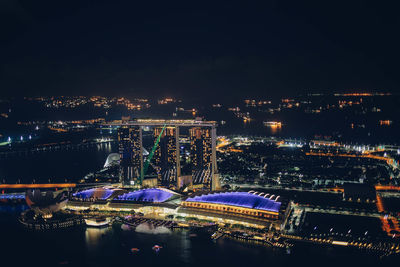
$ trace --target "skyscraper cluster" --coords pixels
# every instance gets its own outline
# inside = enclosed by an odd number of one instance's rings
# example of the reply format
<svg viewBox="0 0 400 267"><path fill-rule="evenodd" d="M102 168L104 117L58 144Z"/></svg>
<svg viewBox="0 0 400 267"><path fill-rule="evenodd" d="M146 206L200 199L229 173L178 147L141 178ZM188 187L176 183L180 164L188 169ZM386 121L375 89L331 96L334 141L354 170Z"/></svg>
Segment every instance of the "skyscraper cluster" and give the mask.
<svg viewBox="0 0 400 267"><path fill-rule="evenodd" d="M138 123L132 122L119 125L118 134L120 161L120 180L125 185L129 185L141 183L147 169L146 165L151 165L156 170L157 176L157 183L159 186L174 187L180 187L183 176L186 185L189 184L199 188L207 188L212 189L218 187L218 178L216 162L216 153L215 149L216 141L216 133L215 124L211 123L206 124L183 121L177 122L167 121L162 125L160 124L152 125L151 121L146 123ZM181 171L181 162L179 138L179 129L184 126L190 126L189 130L190 150L190 159L191 175L182 176ZM154 126L153 134L154 140L154 155L150 154L144 162L143 155L142 126Z"/></svg>

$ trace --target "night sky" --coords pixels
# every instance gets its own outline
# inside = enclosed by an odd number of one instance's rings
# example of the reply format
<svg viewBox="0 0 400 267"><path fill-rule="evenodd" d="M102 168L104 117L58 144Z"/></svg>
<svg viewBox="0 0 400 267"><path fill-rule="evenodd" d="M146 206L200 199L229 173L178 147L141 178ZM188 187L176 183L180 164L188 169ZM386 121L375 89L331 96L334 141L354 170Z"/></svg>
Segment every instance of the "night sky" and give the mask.
<svg viewBox="0 0 400 267"><path fill-rule="evenodd" d="M141 96L216 97L220 98L286 96L315 92L382 91L395 93L400 85L400 39L400 18L397 7L386 4L382 1L241 1L221 1L217 3L201 1L187 1L178 3L171 1L62 1L26 1L0 0L0 95L74 95Z"/></svg>

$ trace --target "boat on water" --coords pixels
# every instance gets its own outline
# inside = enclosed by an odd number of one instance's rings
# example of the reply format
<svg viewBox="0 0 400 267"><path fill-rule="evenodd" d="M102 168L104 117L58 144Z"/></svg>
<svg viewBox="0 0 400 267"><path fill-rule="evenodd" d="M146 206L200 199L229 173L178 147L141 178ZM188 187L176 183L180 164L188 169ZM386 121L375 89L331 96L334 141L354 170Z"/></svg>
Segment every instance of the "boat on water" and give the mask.
<svg viewBox="0 0 400 267"><path fill-rule="evenodd" d="M131 248L131 252L134 253L136 253L140 251L140 249L138 248Z"/></svg>
<svg viewBox="0 0 400 267"><path fill-rule="evenodd" d="M278 121L264 121L263 124L268 127L274 128L278 128L282 127L282 123Z"/></svg>
<svg viewBox="0 0 400 267"><path fill-rule="evenodd" d="M163 246L155 245L151 248L155 251L158 252L162 247Z"/></svg>
<svg viewBox="0 0 400 267"><path fill-rule="evenodd" d="M106 227L110 225L111 221L111 219L109 218L87 218L89 219L85 219L86 225L92 227Z"/></svg>

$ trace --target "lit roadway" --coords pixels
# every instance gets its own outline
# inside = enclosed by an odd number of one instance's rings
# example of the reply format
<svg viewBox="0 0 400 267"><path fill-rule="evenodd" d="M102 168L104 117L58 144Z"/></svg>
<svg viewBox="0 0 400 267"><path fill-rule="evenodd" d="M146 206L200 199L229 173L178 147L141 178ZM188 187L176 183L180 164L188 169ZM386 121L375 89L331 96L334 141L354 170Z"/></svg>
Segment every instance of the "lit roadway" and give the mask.
<svg viewBox="0 0 400 267"><path fill-rule="evenodd" d="M70 188L81 187L79 188L86 187L92 187L113 186L117 186L121 184L100 183L84 183L80 184L72 183L48 183L46 184L0 184L0 189L27 189L48 188Z"/></svg>
<svg viewBox="0 0 400 267"><path fill-rule="evenodd" d="M19 189L38 188L72 188L76 187L76 184L74 183L60 183L58 184L0 184L0 189Z"/></svg>
<svg viewBox="0 0 400 267"><path fill-rule="evenodd" d="M227 185L240 187L244 188L265 189L277 189L284 190L299 191L304 192L325 193L343 193L344 189L341 187L328 188L314 189L305 188L297 187L293 187L274 185L264 185L248 184L244 184L230 183ZM378 191L393 191L400 192L400 186L386 185L375 185L375 190Z"/></svg>
<svg viewBox="0 0 400 267"><path fill-rule="evenodd" d="M343 154L329 153L313 152L309 152L305 154L309 156L319 156L336 157L340 157L359 158L366 158L378 160L386 162L388 166L390 166L394 169L399 169L394 159L387 157L380 156L374 155L370 153L365 153L360 155L354 154Z"/></svg>
<svg viewBox="0 0 400 267"><path fill-rule="evenodd" d="M360 216L369 217L380 218L382 215L376 212L355 211L353 210L340 210L332 208L325 208L315 207L303 205L297 205L297 207L306 211L306 212L323 213L333 214L344 215Z"/></svg>
<svg viewBox="0 0 400 267"><path fill-rule="evenodd" d="M225 138L226 137L220 137L219 139L218 137L218 142L220 142L216 145L216 149L219 150L224 147L229 145L230 143L231 145L231 141L230 140Z"/></svg>
<svg viewBox="0 0 400 267"><path fill-rule="evenodd" d="M273 189L288 190L306 192L333 193L341 193L343 189L339 188L340 189L335 188L319 189L311 189L295 187L280 186L274 185L266 185L246 184L242 184L230 183L227 185L234 186L245 188L265 189Z"/></svg>

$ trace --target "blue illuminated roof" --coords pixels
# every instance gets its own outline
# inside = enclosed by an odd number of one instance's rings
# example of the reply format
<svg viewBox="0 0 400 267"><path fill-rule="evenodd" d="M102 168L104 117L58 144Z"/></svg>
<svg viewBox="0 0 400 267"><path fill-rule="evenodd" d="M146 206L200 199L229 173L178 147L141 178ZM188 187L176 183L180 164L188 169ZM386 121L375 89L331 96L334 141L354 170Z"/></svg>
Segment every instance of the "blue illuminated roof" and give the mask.
<svg viewBox="0 0 400 267"><path fill-rule="evenodd" d="M104 200L108 199L115 191L117 189L101 188L91 188L93 189L84 190L73 194L73 196L78 198L85 199L94 198Z"/></svg>
<svg viewBox="0 0 400 267"><path fill-rule="evenodd" d="M118 196L115 200L129 201L142 202L163 202L167 200L173 196L174 195L172 191L161 189L156 188L153 188L149 189L144 189L131 192Z"/></svg>
<svg viewBox="0 0 400 267"><path fill-rule="evenodd" d="M191 202L199 202L219 204L235 206L254 209L264 210L268 211L279 212L280 207L282 202L277 202L274 200L257 195L245 192L225 192L223 193L217 193L198 196L192 197L185 200Z"/></svg>
<svg viewBox="0 0 400 267"><path fill-rule="evenodd" d="M22 194L0 194L0 199L9 199L7 200L16 199L25 199L25 195L24 193Z"/></svg>

